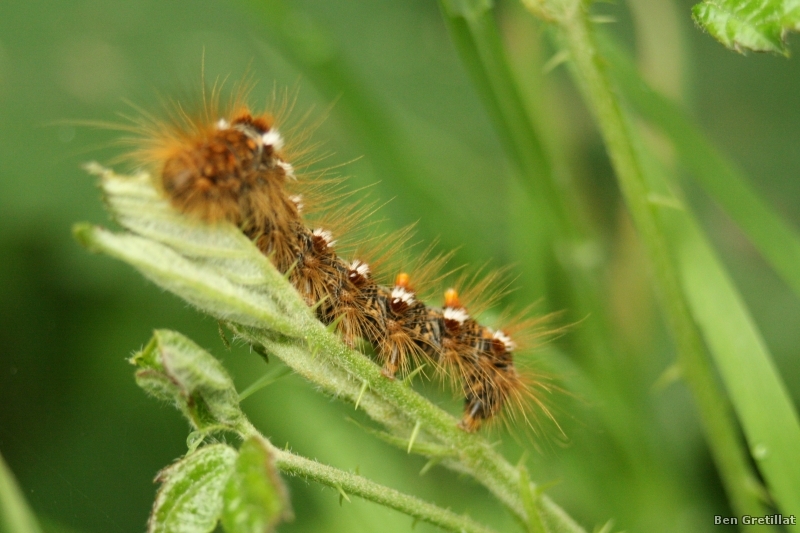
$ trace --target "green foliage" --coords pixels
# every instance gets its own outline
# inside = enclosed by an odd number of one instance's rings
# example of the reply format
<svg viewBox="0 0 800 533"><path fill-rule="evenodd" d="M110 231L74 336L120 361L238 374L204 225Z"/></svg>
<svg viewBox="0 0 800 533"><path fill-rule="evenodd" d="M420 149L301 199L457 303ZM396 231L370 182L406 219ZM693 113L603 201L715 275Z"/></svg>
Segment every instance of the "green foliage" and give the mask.
<svg viewBox="0 0 800 533"><path fill-rule="evenodd" d="M162 484L155 500L148 527L148 533L209 533L214 530L223 510L223 502L222 493L230 477L237 459L237 451L225 444L216 444L203 447L187 455L160 472L156 479Z"/></svg>
<svg viewBox="0 0 800 533"><path fill-rule="evenodd" d="M678 350L681 372L694 392L708 440L733 505L741 514L764 514L764 493L749 466L748 451L737 437L736 418L710 364L704 339L719 369L737 416L774 500L786 512L795 505L799 472L781 467L800 453L800 428L795 411L755 327L686 207L636 134L635 127L611 89L611 78L597 58L593 35L584 6L576 1L528 3L529 10L560 28L559 41L569 53L571 70L600 126L625 199L653 267L655 287ZM453 430L454 421L401 385L380 378L374 365L350 351L316 322L288 284L237 230L226 225L206 226L178 217L150 186L149 176L119 177L96 166L90 169L101 176L111 211L130 234L116 234L87 226L76 227L76 235L87 246L129 262L153 281L228 324L236 334L276 356L329 393L355 403L388 429L383 440L413 449L473 475L518 515L531 531L544 531L538 510L548 508L528 482L525 469L512 474L488 448ZM569 212L574 203L570 191L559 187L553 165L522 102L502 50L489 4L442 4L453 35L523 177L522 185L548 199L542 229L550 227L551 239L567 243L586 239ZM241 431L242 419L231 383L218 378L224 373L212 357L197 369L184 363L183 350L156 354L152 343L133 360L147 366L137 374L138 383L155 395L183 398L177 405L200 432L220 426ZM570 272L575 300L582 309L602 312L586 271ZM767 422L759 414L766 408L780 414ZM754 231L757 242L772 242L762 232ZM773 252L777 264L786 264L784 257ZM511 486L516 478L523 488L520 493ZM225 523L229 527L238 522L229 517ZM764 244L767 254L776 247ZM495 465L486 469L486 458ZM743 217L746 226L753 217Z"/></svg>
<svg viewBox="0 0 800 533"><path fill-rule="evenodd" d="M800 233L755 190L742 170L718 151L684 110L667 98L653 90L638 74L630 59L608 37L601 34L598 39L598 45L609 62L610 74L624 97L642 117L651 122L669 138L676 150L681 164L691 172L691 176L724 208L726 212L746 234L773 268L796 293L800 296L800 271L795 266L800 263Z"/></svg>
<svg viewBox="0 0 800 533"><path fill-rule="evenodd" d="M278 522L292 518L287 491L278 475L269 449L261 437L253 436L244 442L240 448L233 471L227 483L224 493L224 507L222 517L222 524L226 531L233 533L252 533L272 531Z"/></svg>
<svg viewBox="0 0 800 533"><path fill-rule="evenodd" d="M234 384L225 370L217 360L183 335L167 330L158 330L144 349L130 360L137 367L136 380L139 386L154 397L174 403L196 430L187 440L189 451L186 456L162 471L157 478L162 484L155 501L149 522L150 533L173 532L200 533L213 531L220 519L227 532L237 533L258 533L272 531L279 521L291 518L287 492L276 470L270 448L257 434L246 439L238 450L224 444L215 444L199 447L203 440L214 433L227 432L243 435L251 431L251 426L240 409Z"/></svg>
<svg viewBox="0 0 800 533"><path fill-rule="evenodd" d="M797 184L798 64L780 57L732 54L699 31L684 2L535 0L516 1L445 0L435 3L323 0L172 3L40 1L9 4L0 18L0 280L0 447L21 489L4 473L0 522L21 515L47 533L141 531L154 497L153 474L164 465L223 442L235 453L257 440L290 489L297 518L278 531L405 531L419 518L416 530L538 530L536 506L546 532L570 523L553 499L589 531L714 531L712 516L796 511L798 438L800 285ZM543 436L513 438L502 431L488 431L483 442L448 433L457 405L417 377L412 384L385 384L370 361L345 349L315 322L234 228L207 228L174 218L155 191L133 178L112 185L131 188L129 218L114 204L123 233L83 226L76 234L87 244L130 263L156 283L153 287L122 265L92 257L66 241L66 228L76 220L106 221L96 190L78 167L89 158L113 162L121 150L104 148L117 134L52 121L66 119L112 121L159 107L154 92L183 101L182 83L196 90L202 53L207 81L249 73L258 81L251 103L260 107L274 87L300 87L284 134L310 109L311 121L328 116L313 134L314 156L333 153L310 168L353 176L344 187L388 202L376 217L387 230L418 221L419 242L441 237L441 249L458 248L455 264L513 266L516 288L501 305L562 313L558 323L571 325L561 337L518 361L554 377L560 390L548 398L569 442ZM788 54L787 36L798 27L793 3L717 1L696 6L696 21L731 48ZM191 434L173 410L144 400L124 359L155 327L182 331L197 343L165 329L139 353L140 384L188 416ZM269 510L260 476L240 503L252 525ZM529 476L545 485L525 487L524 472L501 459L524 455ZM200 349L196 367L186 357L199 346L219 347L220 363ZM270 435L279 448L255 433L248 420ZM233 342L218 343L218 322ZM610 103L615 116L597 112Z"/></svg>
<svg viewBox="0 0 800 533"><path fill-rule="evenodd" d="M237 395L233 383L219 362L187 338L169 330L158 330L148 345L131 359L131 363L139 367L136 373L136 383L148 393L163 400L173 401L195 429L202 432L217 428L237 429L243 422L245 417L239 408Z"/></svg>
<svg viewBox="0 0 800 533"><path fill-rule="evenodd" d="M688 296L694 317L702 331L717 367L721 374L747 440L750 453L767 483L775 505L780 509L786 510L800 507L800 466L792 458L800 456L800 421L785 386L776 369L769 351L732 282L697 229L684 221L682 231L678 230L679 239L678 260L684 290ZM763 497L760 487L752 477L744 481L756 497Z"/></svg>
<svg viewBox="0 0 800 533"><path fill-rule="evenodd" d="M800 27L800 4L791 0L705 0L693 7L693 15L696 22L725 46L744 54L747 50L778 53L785 55L790 54L786 45L786 34L790 31L798 31Z"/></svg>
<svg viewBox="0 0 800 533"><path fill-rule="evenodd" d="M735 287L694 221L682 213L663 212L689 304L726 383L727 389L745 431L750 450L762 473L773 486L773 494L784 510L800 506L800 473L790 458L800 455L800 423L788 392L776 370L769 351ZM606 42L605 51L611 59L612 70L623 93L633 101L641 112L667 134L678 148L681 161L693 171L693 175L728 212L790 286L800 295L800 284L795 266L800 255L800 239L795 231L754 192L733 165L715 151L677 107L651 90L638 78L620 50ZM656 171L650 174L655 181L663 180L663 174ZM662 191L669 187L663 182L657 185ZM777 460L771 453L779 449ZM758 489L752 480L754 492Z"/></svg>

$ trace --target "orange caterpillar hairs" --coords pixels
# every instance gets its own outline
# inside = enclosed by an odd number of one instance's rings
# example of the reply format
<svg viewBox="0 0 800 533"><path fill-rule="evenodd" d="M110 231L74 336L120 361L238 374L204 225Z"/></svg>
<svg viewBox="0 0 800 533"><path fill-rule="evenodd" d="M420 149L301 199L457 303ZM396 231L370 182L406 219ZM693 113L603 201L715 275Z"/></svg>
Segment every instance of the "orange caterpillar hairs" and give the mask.
<svg viewBox="0 0 800 533"><path fill-rule="evenodd" d="M177 104L168 121L145 115L130 129L137 137L130 140L136 146L128 158L149 168L157 185L178 211L207 222L228 221L238 226L290 281L323 322L335 324L344 341L352 346L363 338L374 347L385 377L392 380L397 372L406 373L413 364L429 363L458 383L465 400L461 428L472 432L505 410L511 413L532 400L550 414L514 365L513 354L518 347L509 330L494 330L475 321L455 289L445 291L443 308L428 307L419 296L450 256L441 256L397 275L392 286L376 283L373 265L391 259L392 252L407 239L407 232L395 238L395 245L383 245L383 256L343 258L336 253L337 239L349 231L370 210L327 208L327 222L320 227L307 224L308 205L321 204L333 182L315 183L298 179L298 170L289 162L301 154L285 143L272 115L253 113L245 103L250 85L243 84L226 107L221 106L218 88L213 89L208 99L204 93L202 111L193 115ZM492 275L472 287L478 292L499 280Z"/></svg>

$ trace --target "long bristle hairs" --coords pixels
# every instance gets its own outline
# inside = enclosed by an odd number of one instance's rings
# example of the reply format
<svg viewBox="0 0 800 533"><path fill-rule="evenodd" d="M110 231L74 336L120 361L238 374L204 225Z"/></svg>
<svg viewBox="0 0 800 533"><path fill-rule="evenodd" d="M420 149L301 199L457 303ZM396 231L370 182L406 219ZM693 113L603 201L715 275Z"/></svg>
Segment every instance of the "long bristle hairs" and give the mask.
<svg viewBox="0 0 800 533"><path fill-rule="evenodd" d="M363 237L364 222L375 212L375 205L355 202L352 193L342 191L341 180L328 178L325 173L307 171L314 161L307 143L310 128L294 128L295 139L285 140L279 127L295 101L286 93L278 99L278 114L254 113L246 103L254 84L243 81L223 105L219 83L203 93L199 109L189 109L178 103L170 104L166 119L142 111L125 126L111 125L133 134L122 141L133 148L124 157L150 171L156 185L178 211L208 223L227 221L238 226L291 282L323 323L332 324L350 347L365 339L373 348L385 378L392 379L424 364L455 385L465 400L460 428L472 432L489 420L522 418L527 425L537 429L529 414L532 406L554 420L540 392L551 390L540 373L522 373L514 363L514 354L520 347L519 333L535 329L547 319L513 319L507 327L496 329L483 325L475 318L508 291L503 272L460 277L455 287L445 290L442 307L427 306L433 287L444 278L442 272L451 254L435 256L430 248L399 269L393 279L383 279L384 273L395 265L400 251L406 249L412 232L409 228L388 236ZM351 250L346 259L336 251L342 248ZM351 236L362 229L360 240Z"/></svg>

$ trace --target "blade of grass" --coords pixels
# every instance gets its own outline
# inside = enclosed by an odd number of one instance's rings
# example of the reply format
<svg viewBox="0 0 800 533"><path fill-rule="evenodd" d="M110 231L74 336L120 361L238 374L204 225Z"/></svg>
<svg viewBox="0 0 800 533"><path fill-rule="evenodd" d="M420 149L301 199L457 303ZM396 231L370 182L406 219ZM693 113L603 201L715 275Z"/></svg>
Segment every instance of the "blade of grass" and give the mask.
<svg viewBox="0 0 800 533"><path fill-rule="evenodd" d="M440 0L439 6L452 41L467 72L494 126L494 130L517 172L511 172L516 180L509 183L510 191L509 227L516 228L509 241L510 253L526 267L523 282L537 291L530 296L538 298L547 291L545 275L551 268L552 249L559 247L571 254L577 246L569 242L559 242L558 234L567 234L577 238L578 231L572 231L571 221L560 207L563 199L554 186L552 161L531 121L522 97L515 83L510 66L504 51L493 13L491 0Z"/></svg>
<svg viewBox="0 0 800 533"><path fill-rule="evenodd" d="M740 514L763 513L764 508L750 487L749 480L755 479L746 451L737 434L735 420L715 375L681 289L678 273L672 263L663 229L649 200L649 193L642 167L637 159L630 129L618 98L613 93L603 62L596 49L585 5L578 1L530 3L529 7L535 15L548 17L557 23L564 46L570 52L572 73L594 115L610 156L621 191L650 261L657 294L669 328L675 341L683 374L694 396L712 453L733 507Z"/></svg>
<svg viewBox="0 0 800 533"><path fill-rule="evenodd" d="M755 191L742 171L716 149L685 111L669 99L650 88L638 74L630 58L609 37L599 33L598 45L609 62L609 72L624 96L644 118L652 122L668 136L676 150L680 161L713 199L719 204L745 233L760 252L787 284L800 296L800 234Z"/></svg>
<svg viewBox="0 0 800 533"><path fill-rule="evenodd" d="M41 529L32 511L29 507L12 473L6 464L1 454L0 456L0 531L11 533L41 533Z"/></svg>
<svg viewBox="0 0 800 533"><path fill-rule="evenodd" d="M242 401L253 394L277 381L292 372L290 368L285 366L279 366L279 367L272 369L264 374L239 394L239 400Z"/></svg>
<svg viewBox="0 0 800 533"><path fill-rule="evenodd" d="M528 112L514 80L503 49L490 1L486 0L440 0L440 5L452 39L457 48L464 63L496 126L496 130L511 157L526 178L524 184L530 196L535 197L545 194L548 199L558 199L557 204L551 204L551 209L558 209L561 201L557 192L547 189L552 187L552 164L537 133L530 120ZM566 216L563 208L561 213L554 212L551 216Z"/></svg>
<svg viewBox="0 0 800 533"><path fill-rule="evenodd" d="M788 513L800 507L800 464L793 458L800 457L800 423L797 412L764 342L736 288L697 225L688 213L669 209L659 209L681 276L681 282L693 315L702 331L740 421L752 455L780 509ZM667 99L648 89L619 49L606 39L604 48L611 51L611 62L626 95L634 94L640 108L646 108L647 116L665 130L678 148L678 153L693 163L693 169L711 194L739 216L734 218L751 231L755 243L761 244L762 252L772 254L787 267L794 253L800 254L800 244L793 232L750 188L744 179L724 157L716 152L695 126ZM791 275L800 280L795 263ZM666 183L655 184L660 190L668 190ZM659 179L660 172L650 172L652 178Z"/></svg>
<svg viewBox="0 0 800 533"><path fill-rule="evenodd" d="M777 507L787 514L800 507L800 428L800 420L763 340L731 280L696 226L682 220L682 231L675 234L682 283L694 316L702 330L736 411L757 466L765 479ZM790 531L800 531L800 527L796 526Z"/></svg>
<svg viewBox="0 0 800 533"><path fill-rule="evenodd" d="M787 513L800 506L800 466L794 458L800 456L800 422L788 392L777 371L767 348L736 288L691 214L684 210L663 206L658 210L691 312L704 337L725 385L756 464L769 487L772 498L777 507ZM668 180L663 167L641 147L638 153L654 189L668 191ZM753 478L751 489L766 502L771 498Z"/></svg>
<svg viewBox="0 0 800 533"><path fill-rule="evenodd" d="M552 158L541 138L532 115L522 97L504 49L490 0L440 0L439 4L453 42L495 126L495 130L520 173L520 184L537 212L538 227L534 230L551 234L554 241L552 247L571 254L577 253L577 248L589 239L576 214L582 212L578 206L574 192L565 185L569 182L556 175Z"/></svg>

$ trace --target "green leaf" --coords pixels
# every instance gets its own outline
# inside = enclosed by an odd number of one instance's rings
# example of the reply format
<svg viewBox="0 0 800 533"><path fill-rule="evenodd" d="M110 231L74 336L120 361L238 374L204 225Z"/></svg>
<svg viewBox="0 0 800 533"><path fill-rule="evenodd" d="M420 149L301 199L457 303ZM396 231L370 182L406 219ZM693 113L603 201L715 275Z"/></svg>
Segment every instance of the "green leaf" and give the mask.
<svg viewBox="0 0 800 533"><path fill-rule="evenodd" d="M222 492L233 470L238 454L232 447L222 444L216 444L201 448L161 471L155 480L163 484L158 492L148 523L148 533L208 533L214 530L222 512L223 502Z"/></svg>
<svg viewBox="0 0 800 533"><path fill-rule="evenodd" d="M235 429L246 420L238 405L238 395L231 379L219 361L186 337L176 332L167 330L157 330L148 345L130 360L139 367L136 376L137 383L148 393L162 399L173 402L198 430L219 425Z"/></svg>
<svg viewBox="0 0 800 533"><path fill-rule="evenodd" d="M146 174L130 176L120 176L96 164L88 164L87 170L101 177L101 185L105 198L116 220L120 225L134 233L169 246L187 257L195 258L208 265L229 274L237 283L248 286L257 286L263 282L263 268L253 261L249 239L236 227L227 223L205 224L191 218L180 216L153 186L151 178Z"/></svg>
<svg viewBox="0 0 800 533"><path fill-rule="evenodd" d="M292 519L287 490L274 465L274 459L271 455L268 447L259 436L254 436L245 441L240 448L233 472L224 490L224 500L222 523L227 533L258 533L271 532L280 521Z"/></svg>
<svg viewBox="0 0 800 533"><path fill-rule="evenodd" d="M688 297L692 313L701 329L725 384L749 445L751 454L767 484L777 507L788 515L800 506L800 420L785 386L781 379L764 342L735 287L696 226L683 221L683 227L675 241L684 290Z"/></svg>
<svg viewBox="0 0 800 533"><path fill-rule="evenodd" d="M146 277L161 287L178 295L190 303L220 319L231 320L251 325L268 323L277 331L289 336L298 334L290 323L282 317L282 310L257 290L248 290L246 286L237 284L208 264L188 259L171 248L148 239L129 234L117 234L104 229L86 224L79 224L73 227L74 236L85 246L94 252L102 252L127 262L136 268Z"/></svg>
<svg viewBox="0 0 800 533"><path fill-rule="evenodd" d="M1 454L0 456L0 530L4 533L41 533L41 529L32 511L29 507L12 473L6 464Z"/></svg>
<svg viewBox="0 0 800 533"><path fill-rule="evenodd" d="M788 55L788 50L785 45L785 36L788 31L797 31L800 27L800 4L795 0L706 0L694 6L693 15L695 21L726 47L741 52L748 50L772 52Z"/></svg>
<svg viewBox="0 0 800 533"><path fill-rule="evenodd" d="M101 177L101 186L113 215L121 225L137 235L117 234L85 224L77 224L73 229L76 239L91 250L105 253L129 263L161 287L176 294L219 319L231 320L248 325L269 326L278 333L294 337L299 335L296 327L286 318L287 312L311 314L297 292L268 290L276 285L285 286L286 282L268 261L236 227L227 223L209 224L178 214L155 189L148 175L120 176L97 165L89 165L88 169Z"/></svg>

